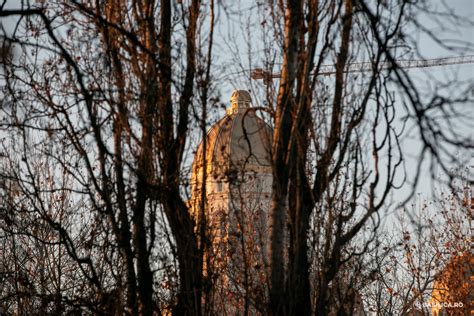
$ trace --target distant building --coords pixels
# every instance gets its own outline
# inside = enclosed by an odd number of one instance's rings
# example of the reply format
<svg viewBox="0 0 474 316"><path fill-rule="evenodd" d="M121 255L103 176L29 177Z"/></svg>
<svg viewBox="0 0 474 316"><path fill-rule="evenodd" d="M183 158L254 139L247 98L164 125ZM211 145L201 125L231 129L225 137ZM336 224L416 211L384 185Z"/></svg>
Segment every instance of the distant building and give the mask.
<svg viewBox="0 0 474 316"><path fill-rule="evenodd" d="M256 110L252 107L250 94L243 90L233 91L231 99L231 106L227 111L227 115L212 126L196 152L192 168L191 189L192 196L191 200L193 213L198 223L204 219L208 227L207 236L213 246L205 254L205 275L215 286L209 297L219 314L234 314L237 310L242 311L246 309L253 313L260 311L259 303L265 302L267 293L266 254L268 235L268 213L271 196L272 176L271 157L272 129L256 114Z"/></svg>
<svg viewBox="0 0 474 316"><path fill-rule="evenodd" d="M432 316L459 315L474 315L474 277L473 273L474 261L474 257L472 253L467 252L453 258L436 278L434 285L430 302Z"/></svg>
<svg viewBox="0 0 474 316"><path fill-rule="evenodd" d="M203 282L213 285L212 290L204 293L211 306L208 311L204 305L205 313L223 315L237 315L248 311L251 315L266 314L265 305L268 301L267 297L269 276L268 263L269 224L270 220L269 213L271 199L272 179L271 150L273 129L259 117L252 105L250 94L242 89L233 92L226 116L216 122L209 130L197 149L192 166L191 187L191 208L197 224L205 222L207 239L211 245L205 253L204 263L205 277L209 282ZM350 288L341 280L334 283L331 292L334 296L334 304L330 309L330 315L335 315L342 312L348 315L364 315L362 298L356 290Z"/></svg>

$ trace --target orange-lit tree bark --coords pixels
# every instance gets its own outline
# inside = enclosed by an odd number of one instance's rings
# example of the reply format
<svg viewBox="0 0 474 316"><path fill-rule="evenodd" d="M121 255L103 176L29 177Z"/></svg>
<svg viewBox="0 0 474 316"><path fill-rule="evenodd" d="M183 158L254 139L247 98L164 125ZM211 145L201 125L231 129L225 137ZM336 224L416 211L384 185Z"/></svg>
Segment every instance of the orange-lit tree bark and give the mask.
<svg viewBox="0 0 474 316"><path fill-rule="evenodd" d="M301 18L303 7L303 1L297 1L288 5L285 12L285 31L284 62L282 70L282 75L278 97L278 105L275 117L275 125L272 152L274 166L272 192L271 221L270 229L271 237L270 253L271 259L271 281L270 298L273 314L282 314L284 310L284 303L286 294L285 283L284 255L285 243L285 224L288 194L288 187L290 166L289 162L289 153L288 149L290 140L290 133L293 123L292 119L294 110L294 99L292 91L295 84L298 58L298 44Z"/></svg>

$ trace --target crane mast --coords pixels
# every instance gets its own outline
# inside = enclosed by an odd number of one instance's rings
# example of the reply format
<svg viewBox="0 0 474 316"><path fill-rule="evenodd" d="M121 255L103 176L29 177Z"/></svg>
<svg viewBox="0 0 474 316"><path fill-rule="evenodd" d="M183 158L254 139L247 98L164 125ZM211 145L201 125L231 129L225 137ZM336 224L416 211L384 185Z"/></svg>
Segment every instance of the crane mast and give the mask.
<svg viewBox="0 0 474 316"><path fill-rule="evenodd" d="M463 56L431 59L411 60L398 60L397 63L398 67L405 69L416 68L424 68L441 66L459 64L465 64L474 63L474 55L470 55L468 56ZM251 78L255 80L263 79L265 84L268 84L274 78L281 78L281 73L271 73L266 71L261 68L257 68L251 71ZM374 66L373 62L358 62L354 63L351 63L346 66L345 73L355 73L372 71ZM336 73L336 69L335 65L322 65L316 75L328 76ZM394 66L391 62L386 62L378 65L379 70L388 69Z"/></svg>

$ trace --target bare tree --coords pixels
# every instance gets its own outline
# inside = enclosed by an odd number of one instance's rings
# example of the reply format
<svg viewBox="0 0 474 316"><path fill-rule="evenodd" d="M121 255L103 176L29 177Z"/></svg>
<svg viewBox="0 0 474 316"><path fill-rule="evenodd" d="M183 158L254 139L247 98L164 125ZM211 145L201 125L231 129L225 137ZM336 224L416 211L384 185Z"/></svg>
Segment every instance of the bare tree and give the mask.
<svg viewBox="0 0 474 316"><path fill-rule="evenodd" d="M466 210L472 205L469 192L464 189L459 192L449 194L441 193L439 198L432 200L420 198L401 214L396 222L397 228L388 233L374 252L369 254L366 268L371 271L369 281L365 289L367 309L380 314L390 314L413 315L417 314L430 315L433 311L437 304L451 303L450 313L464 314L463 307L469 306L469 298L466 291L469 254L469 229Z"/></svg>
<svg viewBox="0 0 474 316"><path fill-rule="evenodd" d="M104 298L124 289L124 309L116 312L149 315L160 310L154 297L157 272L162 264L173 262L173 257L157 259L156 255L160 252L157 237L165 222L170 229L168 249L172 248L179 266L179 291L173 302L175 314L200 314L202 278L202 257L192 219L182 195L182 169L194 94L209 86L203 80L198 91L194 83L203 76L195 76L210 64L198 48L197 31L204 19L199 20L200 10L207 10L198 0L185 4L176 4L169 1L97 1L93 3L78 1L56 1L35 5L23 4L10 10L2 6L1 16L18 17L12 34L5 33L4 38L20 49L21 54L2 76L2 132L12 134L7 159L12 167L2 170L2 175L19 184L20 198L29 200L26 211L40 216L58 236L57 242L68 254L93 292ZM69 220L80 217L85 221L66 226L50 215L49 201L57 194L65 198L64 192L70 192L75 203L68 207L74 215ZM54 183L49 189L39 179L44 171L37 158L47 157L53 178L62 172L71 180L67 183ZM78 231L90 235L86 245L74 237ZM166 220L159 223L159 213L164 213ZM15 202L12 206L13 213L21 205ZM110 267L110 273L103 271L103 265ZM91 231L97 225L97 234Z"/></svg>
<svg viewBox="0 0 474 316"><path fill-rule="evenodd" d="M188 200L191 156L197 133L203 137L204 153L207 145L206 130L219 106L220 73L216 69L224 69L227 49L216 50L213 46L239 49L242 44L229 25L236 22L250 43L248 52L249 66L260 60L268 71L281 67L281 79L252 91L267 102L258 107L273 129L271 156L272 182L268 241L262 242L268 249L268 265L261 274L269 277L263 286L250 277L244 283L242 312L270 312L275 315L346 314L354 311L371 278L380 280L380 270L390 266L391 249L398 243L385 245L377 233L392 192L407 183L405 136L417 135L421 148L412 180L415 187L426 160L453 178L452 166L462 162L453 151L473 148L472 139L464 135L471 114L466 110L472 102L472 81L436 80L428 91L396 62L406 46L418 47L412 32L421 32L449 50L472 51L472 46L457 47L447 44L420 22L420 16L432 16L435 23L473 25L447 10L433 13L428 4L404 1L322 0L265 2L249 5L262 20L245 22L244 6L186 1L43 1L34 5L22 2L18 8L1 5L0 17L13 20L11 30L3 29L2 41L16 54L2 51L0 121L2 202L0 218L3 259L1 272L8 285L0 289L7 310L21 305L48 311L86 310L93 313L202 315L216 309L211 298L220 274L232 275L227 271L211 270L214 236L206 215L207 171L201 173L200 205L192 206ZM346 71L349 63L371 61L373 69L360 74ZM30 268L50 261L57 274L44 277ZM243 253L242 274L250 273L253 254ZM319 77L323 64L335 64L334 77ZM231 37L216 43L213 29L217 26ZM367 268L371 252L377 254L373 270ZM255 236L239 236L240 243L253 243ZM262 43L253 43L257 33L262 35ZM243 199L235 189L236 201Z"/></svg>
<svg viewBox="0 0 474 316"><path fill-rule="evenodd" d="M428 12L427 8L402 1L382 2L374 4L363 1L297 1L272 5L268 11L277 27L275 42L284 43L280 51L282 64L278 95L269 99L274 107L273 180L271 236L271 304L274 314L325 315L329 312L330 286L346 262L359 252L366 252L376 233L348 252L349 244L366 229L377 231L380 219L379 211L385 206L390 193L403 183L405 151L401 144L404 123L416 128L423 148L418 165L418 174L423 160L427 157L448 174L452 175L445 159L450 159L455 163L462 163L452 155L449 148L472 148L472 140L465 136L461 124L455 128L452 124L455 117L460 123L470 101L469 84L448 96L442 96L431 90L431 97L421 97L420 88L406 71L397 65L397 46L408 41L406 31L410 26L425 32L416 19L418 14ZM316 245L320 250L320 259L315 269L319 270L315 304L311 308L309 274L311 263L308 257L308 235L312 218L316 219L314 224L320 235L316 235ZM361 75L345 72L347 65L362 58L371 60L372 70ZM334 78L326 79L318 77L321 65L333 61L335 65ZM406 100L402 109L395 101L392 90L397 88ZM285 235L289 236L288 257L284 255ZM385 71L380 70L385 62L393 66Z"/></svg>

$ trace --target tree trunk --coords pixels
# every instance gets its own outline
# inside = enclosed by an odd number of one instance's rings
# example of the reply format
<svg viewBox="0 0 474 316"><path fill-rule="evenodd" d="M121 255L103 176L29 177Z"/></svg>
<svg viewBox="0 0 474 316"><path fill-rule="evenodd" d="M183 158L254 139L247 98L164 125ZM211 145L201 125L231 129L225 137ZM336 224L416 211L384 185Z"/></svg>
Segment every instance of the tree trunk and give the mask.
<svg viewBox="0 0 474 316"><path fill-rule="evenodd" d="M285 15L285 39L284 56L275 121L275 127L273 148L273 176L270 233L270 261L271 277L270 298L271 310L274 315L284 314L287 310L287 304L285 286L285 266L284 249L286 244L285 239L285 227L288 192L289 159L289 151L288 147L293 123L292 123L294 103L293 90L296 74L298 58L298 42L299 20L302 14L303 1L296 1L287 4Z"/></svg>

